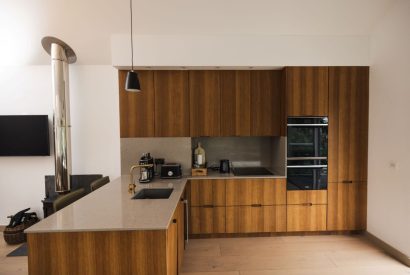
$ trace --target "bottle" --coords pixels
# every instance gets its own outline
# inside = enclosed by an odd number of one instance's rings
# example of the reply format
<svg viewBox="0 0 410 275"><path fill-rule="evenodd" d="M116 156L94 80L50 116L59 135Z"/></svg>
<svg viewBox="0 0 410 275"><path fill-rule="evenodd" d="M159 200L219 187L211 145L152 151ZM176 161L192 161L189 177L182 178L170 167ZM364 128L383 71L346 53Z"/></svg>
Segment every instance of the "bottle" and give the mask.
<svg viewBox="0 0 410 275"><path fill-rule="evenodd" d="M201 147L201 143L199 141L198 144L195 150L194 151L194 166L197 168L201 168L205 167L206 162L205 155L205 150Z"/></svg>

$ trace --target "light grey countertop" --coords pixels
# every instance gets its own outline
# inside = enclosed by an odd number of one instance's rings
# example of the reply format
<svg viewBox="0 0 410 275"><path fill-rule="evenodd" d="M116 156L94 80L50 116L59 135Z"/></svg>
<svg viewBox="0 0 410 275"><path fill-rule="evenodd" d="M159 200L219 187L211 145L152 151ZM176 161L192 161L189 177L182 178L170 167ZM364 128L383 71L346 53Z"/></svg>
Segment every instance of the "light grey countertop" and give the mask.
<svg viewBox="0 0 410 275"><path fill-rule="evenodd" d="M25 233L64 232L103 231L138 230L163 230L167 229L186 185L187 178L180 179L166 180L157 179L148 184L138 184L136 188L137 193L139 189L146 188L172 188L174 189L169 199L139 200L131 200L133 194L128 193L129 176L122 176L66 207L27 229Z"/></svg>

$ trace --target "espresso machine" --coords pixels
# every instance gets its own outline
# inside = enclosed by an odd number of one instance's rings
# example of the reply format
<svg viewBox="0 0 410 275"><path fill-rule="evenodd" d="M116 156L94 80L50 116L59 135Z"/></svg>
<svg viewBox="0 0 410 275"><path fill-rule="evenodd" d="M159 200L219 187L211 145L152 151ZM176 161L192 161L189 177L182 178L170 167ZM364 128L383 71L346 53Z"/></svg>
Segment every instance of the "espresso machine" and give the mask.
<svg viewBox="0 0 410 275"><path fill-rule="evenodd" d="M140 174L139 182L142 183L148 183L152 181L154 177L155 173L154 164L154 160L150 154L151 153L144 153L139 160Z"/></svg>

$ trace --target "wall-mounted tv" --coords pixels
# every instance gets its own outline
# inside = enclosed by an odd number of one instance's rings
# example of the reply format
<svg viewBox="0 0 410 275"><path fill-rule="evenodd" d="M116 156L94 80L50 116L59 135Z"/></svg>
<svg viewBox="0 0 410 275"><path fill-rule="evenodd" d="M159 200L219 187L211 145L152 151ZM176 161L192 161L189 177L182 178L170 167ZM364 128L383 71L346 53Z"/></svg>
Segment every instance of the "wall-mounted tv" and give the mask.
<svg viewBox="0 0 410 275"><path fill-rule="evenodd" d="M50 156L50 151L48 115L0 115L0 156Z"/></svg>

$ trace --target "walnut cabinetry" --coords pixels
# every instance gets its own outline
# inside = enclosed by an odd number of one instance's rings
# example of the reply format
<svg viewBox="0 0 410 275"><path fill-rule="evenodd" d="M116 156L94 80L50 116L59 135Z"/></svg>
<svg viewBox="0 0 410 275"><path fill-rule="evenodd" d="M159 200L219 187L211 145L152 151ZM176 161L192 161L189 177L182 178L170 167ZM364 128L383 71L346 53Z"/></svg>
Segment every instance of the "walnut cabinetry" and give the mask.
<svg viewBox="0 0 410 275"><path fill-rule="evenodd" d="M287 232L302 231L322 231L326 230L327 218L327 190L310 190L306 191L287 191Z"/></svg>
<svg viewBox="0 0 410 275"><path fill-rule="evenodd" d="M329 96L328 89L328 83L329 79L328 72L328 67L285 67L286 77L286 96L287 116L328 116L328 100Z"/></svg>

